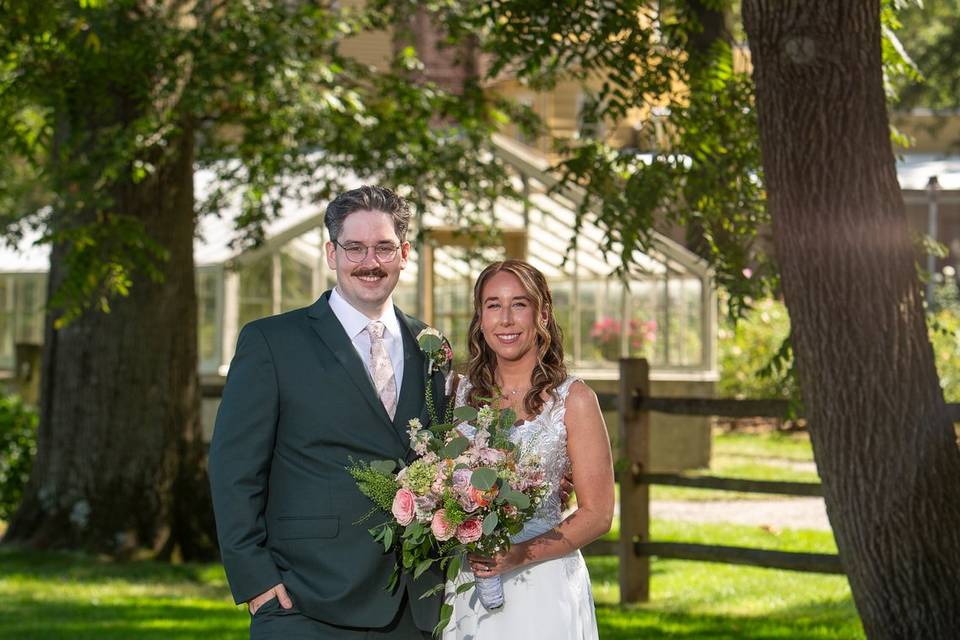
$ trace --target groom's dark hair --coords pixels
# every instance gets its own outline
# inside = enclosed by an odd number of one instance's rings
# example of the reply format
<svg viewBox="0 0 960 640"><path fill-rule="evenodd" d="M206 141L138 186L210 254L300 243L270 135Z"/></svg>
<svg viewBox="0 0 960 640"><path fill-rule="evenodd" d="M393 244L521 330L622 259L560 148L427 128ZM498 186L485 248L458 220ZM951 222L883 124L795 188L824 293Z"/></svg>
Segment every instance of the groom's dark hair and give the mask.
<svg viewBox="0 0 960 640"><path fill-rule="evenodd" d="M358 188L347 191L341 194L328 204L324 221L331 241L338 241L345 219L351 214L357 211L369 210L382 212L392 216L396 233L401 242L405 241L411 215L408 202L389 188L377 186L364 185Z"/></svg>

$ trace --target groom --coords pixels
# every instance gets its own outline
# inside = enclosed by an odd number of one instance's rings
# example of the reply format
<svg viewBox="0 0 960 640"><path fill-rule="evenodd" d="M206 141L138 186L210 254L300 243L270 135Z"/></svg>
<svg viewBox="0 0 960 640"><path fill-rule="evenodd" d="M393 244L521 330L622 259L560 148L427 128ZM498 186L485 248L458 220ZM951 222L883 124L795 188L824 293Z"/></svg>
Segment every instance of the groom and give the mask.
<svg viewBox="0 0 960 640"><path fill-rule="evenodd" d="M395 561L366 531L372 523L359 523L374 506L358 489L346 469L351 460L412 458L405 425L413 417L428 421L425 403L426 361L415 339L425 325L394 308L391 298L411 248L405 239L411 215L406 201L387 188L366 186L341 194L326 208L325 221L330 240L325 246L327 265L337 273L337 287L323 294L311 307L250 322L241 332L224 391L209 452L209 471L222 558L235 602L249 604L252 639L428 638L439 617L440 595L420 599L421 594L442 580L441 574L423 575L415 582L405 576L395 590L385 590ZM444 383L439 373L430 382L439 403Z"/></svg>

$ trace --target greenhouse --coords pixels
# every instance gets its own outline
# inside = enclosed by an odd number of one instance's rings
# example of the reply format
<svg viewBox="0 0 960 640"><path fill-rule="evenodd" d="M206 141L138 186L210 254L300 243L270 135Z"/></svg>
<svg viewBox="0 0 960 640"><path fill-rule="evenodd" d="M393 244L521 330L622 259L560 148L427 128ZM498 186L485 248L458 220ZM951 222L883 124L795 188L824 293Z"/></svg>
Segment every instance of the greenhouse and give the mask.
<svg viewBox="0 0 960 640"><path fill-rule="evenodd" d="M663 236L656 236L655 249L636 256L628 279L614 276L618 254L602 255L603 233L586 223L572 242L577 194L546 194L551 184L545 161L509 139L497 138L500 155L529 199L526 203L506 201L496 203L493 223L501 231L502 247L480 247L470 233L442 223L450 218L441 211L428 212L420 221L421 229L395 295L396 305L444 331L455 346L463 345L472 307L472 282L485 263L503 257L524 257L544 272L554 292L556 313L564 331L566 352L573 369L588 377L614 378L619 355L642 355L649 358L655 371L683 373L702 380L715 377L716 302L708 268L692 253ZM199 308L200 373L207 379L225 375L240 327L256 318L305 306L334 284L334 274L327 269L321 248L326 240L322 204L287 202L282 217L268 225L265 243L254 250L236 251L230 247L234 233L230 214L203 218L195 246ZM38 343L42 338L42 306L45 293L46 247L26 246L23 252L4 251L0 256L0 367L10 370L14 364L16 343ZM209 174L197 174L198 192L202 192Z"/></svg>

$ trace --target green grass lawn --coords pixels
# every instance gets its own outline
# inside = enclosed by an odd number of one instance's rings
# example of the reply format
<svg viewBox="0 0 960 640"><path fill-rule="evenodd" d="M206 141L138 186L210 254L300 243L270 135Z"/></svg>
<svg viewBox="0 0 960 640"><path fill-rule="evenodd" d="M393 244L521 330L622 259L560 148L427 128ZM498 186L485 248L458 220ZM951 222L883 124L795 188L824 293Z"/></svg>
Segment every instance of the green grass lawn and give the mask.
<svg viewBox="0 0 960 640"><path fill-rule="evenodd" d="M815 471L795 467L799 463L813 463L813 456L809 438L806 433L765 432L761 433L720 433L713 436L711 462L709 469L690 471L690 475L711 475L723 477L804 482L819 482L819 477ZM651 500L709 501L726 500L762 500L779 499L773 495L730 492L654 485L651 489Z"/></svg>
<svg viewBox="0 0 960 640"><path fill-rule="evenodd" d="M118 563L77 554L32 552L0 547L0 640L68 639L73 640L192 640L239 639L247 637L248 619L245 609L233 605L220 564L167 565L144 561ZM588 557L603 640L840 640L865 638L844 577L715 564L653 559L650 603L620 607L616 557ZM711 468L702 473L760 479L818 481L814 472L791 468L790 463L812 461L809 441L804 434L715 434ZM756 527L721 524L695 524L654 520L651 527L652 539L827 553L836 552L831 532L785 530L772 532ZM776 499L772 496L653 486L652 498L664 500ZM618 523L609 537L615 538Z"/></svg>
<svg viewBox="0 0 960 640"><path fill-rule="evenodd" d="M76 554L30 552L0 547L0 639L23 640L66 638L73 640L202 640L246 638L248 615L231 602L222 568L217 564L167 565L144 561L118 563ZM617 559L605 556L588 558L598 610L601 637L605 640L625 640L673 638L689 640L752 639L838 640L864 637L844 577L656 559L652 563L651 602L628 607L618 606ZM743 545L785 550L834 551L830 532L788 531L772 534L755 527L677 523L655 521L651 530L656 539Z"/></svg>

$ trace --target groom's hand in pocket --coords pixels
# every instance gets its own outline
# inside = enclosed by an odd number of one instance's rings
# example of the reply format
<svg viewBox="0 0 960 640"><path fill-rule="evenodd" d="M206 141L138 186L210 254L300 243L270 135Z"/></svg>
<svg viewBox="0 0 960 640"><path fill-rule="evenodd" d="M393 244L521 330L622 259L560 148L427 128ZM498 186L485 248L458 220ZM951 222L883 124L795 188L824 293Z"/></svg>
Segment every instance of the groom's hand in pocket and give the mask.
<svg viewBox="0 0 960 640"><path fill-rule="evenodd" d="M289 609L293 606L292 602L283 584L281 583L248 601L248 608L251 615L255 615L258 609L264 604L274 598L277 598L282 608Z"/></svg>

